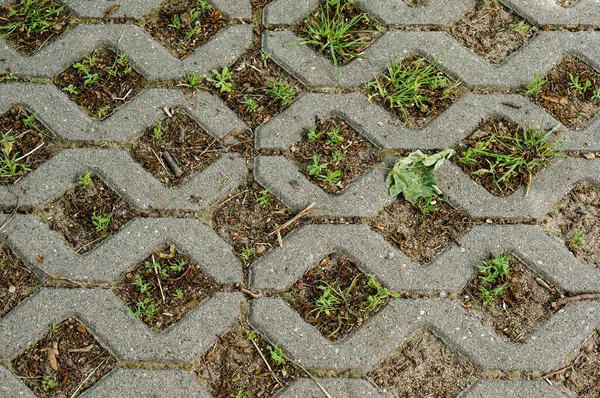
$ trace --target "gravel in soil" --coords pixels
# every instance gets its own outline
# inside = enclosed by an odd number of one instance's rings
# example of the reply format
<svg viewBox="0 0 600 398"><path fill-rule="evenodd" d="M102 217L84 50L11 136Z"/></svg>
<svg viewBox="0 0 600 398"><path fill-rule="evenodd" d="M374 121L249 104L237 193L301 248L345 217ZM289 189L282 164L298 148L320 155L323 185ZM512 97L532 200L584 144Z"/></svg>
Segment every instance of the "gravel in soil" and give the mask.
<svg viewBox="0 0 600 398"><path fill-rule="evenodd" d="M175 245L165 245L154 252L132 270L126 273L123 280L116 289L116 294L130 307L130 313L140 319L155 331L162 331L179 320L188 312L206 299L214 294L219 288L218 284L204 274L200 265L196 264L187 256L178 251Z"/></svg>
<svg viewBox="0 0 600 398"><path fill-rule="evenodd" d="M425 216L418 207L403 199L398 199L387 205L384 209L376 218L364 221L370 225L372 229L381 234L394 246L398 248L417 264L427 264L435 257L451 242L459 241L461 235L469 230L473 220L468 216L444 201L439 199L432 202L436 210Z"/></svg>
<svg viewBox="0 0 600 398"><path fill-rule="evenodd" d="M547 109L568 128L578 130L586 126L589 122L600 110L600 99L591 99L595 90L600 91L600 73L577 58L572 56L568 56L541 78L547 81L542 88L538 98L533 100ZM570 76L578 77L578 83L584 86L588 80L590 85L583 93L579 93L568 84L572 82Z"/></svg>
<svg viewBox="0 0 600 398"><path fill-rule="evenodd" d="M594 398L600 396L600 332L596 332L582 345L575 358L564 371L557 373L547 379L558 384L563 388L560 389L566 389L569 396L574 396L584 398Z"/></svg>
<svg viewBox="0 0 600 398"><path fill-rule="evenodd" d="M556 237L570 249L576 257L592 266L600 267L600 190L583 181L582 181L546 215L541 222L542 226L552 235Z"/></svg>
<svg viewBox="0 0 600 398"><path fill-rule="evenodd" d="M90 116L97 119L103 119L108 116L119 107L136 96L146 85L146 79L131 68L125 52L120 51L116 54L108 48L101 48L87 55L75 63L66 70L54 78L54 84L66 94L71 100L75 102Z"/></svg>
<svg viewBox="0 0 600 398"><path fill-rule="evenodd" d="M550 291L535 280L539 277L512 254L506 254L509 260L509 276L503 293L495 297L490 304L484 304L479 292L482 287L489 291L500 286L506 282L499 277L495 282L485 282L480 279L481 272L461 291L462 305L481 319L483 323L494 329L498 334L506 336L512 342L521 342L525 336L532 332L540 322L549 319L553 313L552 302L561 297L557 289Z"/></svg>
<svg viewBox="0 0 600 398"><path fill-rule="evenodd" d="M212 218L213 229L229 244L233 247L234 253L247 265L261 256L269 249L277 245L277 234L269 234L290 219L293 215L292 211L279 202L270 191L269 187L264 188L255 183L249 182L242 185L218 206ZM282 238L291 229L281 230ZM291 227L297 227L297 223Z"/></svg>
<svg viewBox="0 0 600 398"><path fill-rule="evenodd" d="M60 323L51 325L48 333L40 340L27 348L25 352L18 356L12 363L15 374L39 397L68 398L87 389L93 385L112 369L117 361L100 345L85 327L75 319L69 318Z"/></svg>
<svg viewBox="0 0 600 398"><path fill-rule="evenodd" d="M74 187L66 191L62 197L45 208L37 211L37 215L53 229L58 232L76 253L85 253L91 250L99 244L106 238L116 232L124 225L135 216L134 212L130 209L124 199L119 196L95 175L91 173L88 184L76 182Z"/></svg>
<svg viewBox="0 0 600 398"><path fill-rule="evenodd" d="M499 2L491 1L477 1L475 7L464 15L450 27L451 33L454 38L493 64L500 64L511 54L519 48L528 40L533 37L538 28L529 26L526 20ZM529 27L521 33L516 32L517 26Z"/></svg>
<svg viewBox="0 0 600 398"><path fill-rule="evenodd" d="M182 59L215 36L228 22L219 10L211 6L204 1L192 0L170 0L165 3L142 24L143 28L159 42L165 46L173 55Z"/></svg>
<svg viewBox="0 0 600 398"><path fill-rule="evenodd" d="M389 298L385 293L389 293L379 282L361 272L358 266L347 258L337 253L333 253L322 260L306 272L303 276L290 290L285 296L286 301L299 313L306 322L316 327L322 335L332 341L338 341L360 327L368 317L372 316L385 306Z"/></svg>
<svg viewBox="0 0 600 398"><path fill-rule="evenodd" d="M307 176L309 180L321 187L328 193L338 195L369 168L381 160L376 147L359 134L338 116L325 120L316 117L316 125L307 130L302 140L291 147L288 157L299 166L300 171Z"/></svg>
<svg viewBox="0 0 600 398"><path fill-rule="evenodd" d="M0 21L2 21L0 31L0 35L4 38L23 55L31 55L53 40L65 31L69 24L71 14L66 6L57 2L50 0L35 0L30 5L23 1L13 4L8 4L0 6Z"/></svg>
<svg viewBox="0 0 600 398"><path fill-rule="evenodd" d="M35 290L38 284L38 279L33 272L29 270L23 262L6 246L2 245L0 248L0 317L5 315L21 301Z"/></svg>
<svg viewBox="0 0 600 398"><path fill-rule="evenodd" d="M271 397L283 387L288 385L297 375L295 368L285 359L283 363L275 360L271 350L277 349L271 346L256 332L238 322L228 333L222 336L217 334L218 341L208 352L195 363L195 370L202 385L216 398L244 397L248 396L266 398Z"/></svg>
<svg viewBox="0 0 600 398"><path fill-rule="evenodd" d="M2 146L2 157L0 160L0 184L14 184L28 173L38 168L41 164L52 156L50 152L49 147L53 140L52 134L36 119L35 114L30 113L24 108L16 106L0 118L0 132L2 135L0 142Z"/></svg>
<svg viewBox="0 0 600 398"><path fill-rule="evenodd" d="M179 185L186 181L187 177L201 171L218 158L223 150L220 140L211 136L202 129L193 119L180 109L176 108L171 111L173 116L165 119L149 129L135 142L131 151L133 158L141 164L166 186L171 187Z"/></svg>
<svg viewBox="0 0 600 398"><path fill-rule="evenodd" d="M392 398L420 398L433 397L448 398L455 397L475 381L478 373L473 366L429 331L424 331L413 336L400 348L375 369L368 373L367 378L380 388L385 396Z"/></svg>

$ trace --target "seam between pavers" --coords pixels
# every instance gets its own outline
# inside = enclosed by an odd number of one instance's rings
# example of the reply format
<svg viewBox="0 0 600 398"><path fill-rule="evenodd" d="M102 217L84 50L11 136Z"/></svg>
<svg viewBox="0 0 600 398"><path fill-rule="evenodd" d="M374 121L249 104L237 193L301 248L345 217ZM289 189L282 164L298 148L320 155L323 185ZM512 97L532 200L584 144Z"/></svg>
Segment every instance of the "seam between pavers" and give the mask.
<svg viewBox="0 0 600 398"><path fill-rule="evenodd" d="M166 188L155 177L132 158L129 152L124 150L102 149L63 149L13 186L0 186L0 199L6 198L9 202L0 204L6 207L15 206L12 194L16 196L20 207L40 207L58 197L67 189L75 184L76 178L88 171L94 172L127 201L131 207L143 210L159 209L178 210L201 210L207 208L221 198L225 197L244 181L248 172L244 158L234 153L225 153L203 170L189 177L185 183L175 188Z"/></svg>
<svg viewBox="0 0 600 398"><path fill-rule="evenodd" d="M477 266L493 253L512 252L530 268L542 276L545 280L573 293L600 292L600 269L596 269L578 259L564 246L545 233L539 226L525 225L474 225L471 230L459 238L461 246L451 243L427 265L416 264L367 225L308 225L296 229L284 238L282 247L275 248L252 264L250 276L252 289L285 291L292 287L309 268L319 263L322 258L334 252L347 256L366 274L373 274L392 291L422 291L459 292L477 273Z"/></svg>
<svg viewBox="0 0 600 398"><path fill-rule="evenodd" d="M233 254L231 247L211 229L196 219L160 219L140 218L134 219L91 251L83 255L76 253L64 243L55 232L33 215L15 215L0 233L0 239L5 243L32 269L41 269L59 276L77 280L111 282L124 272L131 269L164 243L176 244L179 250L190 256L193 262L201 266L205 272L219 284L233 284L243 282L242 265ZM2 215L0 219L4 223L9 217Z"/></svg>
<svg viewBox="0 0 600 398"><path fill-rule="evenodd" d="M165 48L140 27L122 24L81 24L69 30L32 56L22 56L15 50L10 48L4 39L0 39L0 56L3 60L0 64L0 72L9 70L16 75L51 78L71 66L75 61L98 48L106 46L126 52L133 68L150 80L172 80L183 79L187 73L195 73L208 74L210 70L231 64L253 45L252 25L246 24L233 25L225 28L209 41L195 50L182 61L175 57Z"/></svg>
<svg viewBox="0 0 600 398"><path fill-rule="evenodd" d="M186 364L193 360L195 356L202 354L214 343L217 334L224 334L236 322L240 315L240 306L243 300L241 293L217 293L186 314L183 318L161 333L154 333L140 320L128 315L126 305L111 291L99 289L77 289L41 288L38 292L28 297L6 315L0 319L0 340L3 344L0 348L0 358L10 360L24 349L27 344L35 342L47 332L50 324L59 322L70 317L74 317L84 324L96 339L120 361L150 361Z"/></svg>
<svg viewBox="0 0 600 398"><path fill-rule="evenodd" d="M600 71L600 55L596 50L600 45L600 32L561 32L543 31L539 32L499 66L493 65L467 48L463 46L447 33L434 31L424 32L386 32L363 52L364 58L358 58L339 68L340 80L332 63L327 58L316 54L308 45L291 45L301 40L292 31L265 31L263 39L263 50L272 54L272 59L289 73L311 88L330 87L338 86L348 88L361 86L384 72L391 59L398 60L416 53L431 59L442 57L438 67L452 77L456 77L468 87L475 88L519 88L527 84L534 72L543 75L568 55L576 55Z"/></svg>
<svg viewBox="0 0 600 398"><path fill-rule="evenodd" d="M328 368L340 371L350 369L369 370L383 360L417 329L431 329L448 345L463 355L476 366L483 369L533 371L548 372L557 366L600 326L600 302L589 301L567 306L556 313L547 321L540 323L533 332L526 337L524 343L510 343L483 324L476 316L468 314L458 300L426 299L396 299L389 302L388 306L367 320L360 328L342 341L333 343L328 340L313 326L303 321L300 315L280 298L261 298L251 301L250 323L285 352L304 366L310 368Z"/></svg>
<svg viewBox="0 0 600 398"><path fill-rule="evenodd" d="M537 25L583 25L600 26L600 8L597 0L579 0L570 7L566 8L559 6L555 1L539 0L501 0L501 2L528 20Z"/></svg>
<svg viewBox="0 0 600 398"><path fill-rule="evenodd" d="M508 397L515 398L568 398L557 387L550 385L545 381L537 380L485 380L479 379L472 386L460 394L458 398L504 398Z"/></svg>
<svg viewBox="0 0 600 398"><path fill-rule="evenodd" d="M328 392L332 398L361 398L365 397L384 398L384 396L379 393L376 388L367 381L362 379L336 378L320 378L316 381L322 386L324 390ZM292 381L288 387L274 396L277 398L295 398L304 397L309 398L325 396L315 381L307 378L299 378Z"/></svg>
<svg viewBox="0 0 600 398"><path fill-rule="evenodd" d="M527 98L518 94L483 94L467 93L459 98L443 112L432 120L423 128L416 130L409 129L382 107L368 100L365 95L356 93L334 94L304 93L287 110L271 119L267 124L257 127L256 140L256 149L279 149L288 150L294 144L302 140L305 130L315 123L315 118L341 117L357 131L375 145L381 148L394 149L432 149L453 147L473 132L484 119L501 115L516 122L522 122L547 129L557 127L560 131L560 139L565 141L561 147L571 150L591 151L600 150L600 116L598 115L583 129L579 131L568 130L544 108L533 103ZM518 109L503 104L510 103Z"/></svg>
<svg viewBox="0 0 600 398"><path fill-rule="evenodd" d="M123 105L107 118L100 121L87 116L82 110L54 85L18 83L0 84L0 115L9 111L12 106L19 105L28 108L44 126L57 136L74 141L128 142L140 136L147 129L166 117L163 107L181 106L208 134L231 143L238 142L230 133L234 131L243 131L248 129L247 125L238 118L235 113L226 106L222 99L205 91L197 91L189 95L177 89L160 89L152 88L143 90L139 94Z"/></svg>

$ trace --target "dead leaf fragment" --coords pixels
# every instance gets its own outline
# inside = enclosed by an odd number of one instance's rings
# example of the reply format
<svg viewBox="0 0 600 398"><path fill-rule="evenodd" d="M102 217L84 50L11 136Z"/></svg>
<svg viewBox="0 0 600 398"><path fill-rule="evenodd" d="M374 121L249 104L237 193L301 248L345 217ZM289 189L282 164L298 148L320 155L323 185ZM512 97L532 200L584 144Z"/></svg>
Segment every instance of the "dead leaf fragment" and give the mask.
<svg viewBox="0 0 600 398"><path fill-rule="evenodd" d="M47 355L48 361L52 369L56 371L59 369L58 364L56 357L59 353L58 348L58 343L59 342L55 341L52 344L52 348L48 349L47 351Z"/></svg>

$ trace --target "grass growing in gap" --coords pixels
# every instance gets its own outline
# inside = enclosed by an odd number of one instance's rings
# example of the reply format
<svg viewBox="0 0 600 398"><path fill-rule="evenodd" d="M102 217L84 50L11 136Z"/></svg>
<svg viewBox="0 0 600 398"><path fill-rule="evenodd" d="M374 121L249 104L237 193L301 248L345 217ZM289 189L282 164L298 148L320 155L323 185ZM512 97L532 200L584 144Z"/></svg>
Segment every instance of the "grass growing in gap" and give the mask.
<svg viewBox="0 0 600 398"><path fill-rule="evenodd" d="M281 102L281 106L286 106L293 103L296 93L293 88L287 86L283 83L278 80L266 83L267 91L267 95Z"/></svg>
<svg viewBox="0 0 600 398"><path fill-rule="evenodd" d="M582 82L579 81L579 76L574 76L573 74L569 73L570 80L568 83L569 87L575 91L579 94L582 95L592 86L592 82L589 79Z"/></svg>
<svg viewBox="0 0 600 398"><path fill-rule="evenodd" d="M541 93L543 87L547 82L548 81L540 78L539 78L538 74L534 72L534 77L528 82L526 86L525 95L527 95L531 96L536 99L538 99Z"/></svg>
<svg viewBox="0 0 600 398"><path fill-rule="evenodd" d="M59 6L52 0L21 0L16 5L8 7L8 17L17 20L7 23L0 24L0 31L3 37L16 31L24 31L28 37L37 34L47 33L55 24L56 20L65 9L66 5Z"/></svg>
<svg viewBox="0 0 600 398"><path fill-rule="evenodd" d="M20 162L21 158L18 153L11 155L15 138L14 136L7 134L1 133L0 143L2 152L2 156L0 158L0 178L15 178L21 176L30 170L25 163ZM26 120L24 119L22 124L26 125Z"/></svg>
<svg viewBox="0 0 600 398"><path fill-rule="evenodd" d="M221 93L226 92L230 92L232 87L232 81L233 75L231 71L226 67L224 67L221 72L216 70L212 70L212 75L213 73L214 78L207 78L206 81L213 83L214 87L220 90Z"/></svg>
<svg viewBox="0 0 600 398"><path fill-rule="evenodd" d="M510 265L508 256L502 256L493 254L492 259L484 261L483 264L478 266L480 275L479 278L480 282L486 286L479 286L479 297L484 305L489 305L494 301L496 297L500 296L506 291L510 277Z"/></svg>

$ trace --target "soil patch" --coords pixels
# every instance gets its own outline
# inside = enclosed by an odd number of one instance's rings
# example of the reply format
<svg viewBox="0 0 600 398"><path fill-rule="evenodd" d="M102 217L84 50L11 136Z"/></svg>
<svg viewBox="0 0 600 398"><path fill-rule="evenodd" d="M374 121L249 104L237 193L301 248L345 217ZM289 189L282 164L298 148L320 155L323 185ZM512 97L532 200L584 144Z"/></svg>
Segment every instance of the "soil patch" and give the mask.
<svg viewBox="0 0 600 398"><path fill-rule="evenodd" d="M388 397L401 398L409 397L414 398L439 397L448 398L455 397L475 381L477 374L476 368L455 352L429 331L424 331L411 338L398 350L366 376Z"/></svg>
<svg viewBox="0 0 600 398"><path fill-rule="evenodd" d="M264 188L255 183L249 182L241 186L219 205L212 218L213 228L226 242L232 246L235 253L246 265L260 257L270 248L277 245L277 234L269 235L272 231L290 219L293 215L292 211L279 202L270 191L269 187ZM286 229L281 232L282 238L290 229Z"/></svg>
<svg viewBox="0 0 600 398"><path fill-rule="evenodd" d="M426 1L424 0L403 0L407 5L411 7L415 7L420 5L424 3Z"/></svg>
<svg viewBox="0 0 600 398"><path fill-rule="evenodd" d="M161 331L179 320L190 310L212 295L219 288L218 284L204 274L200 265L193 263L190 258L177 250L175 245L165 246L154 252L132 270L126 273L116 292L130 309L130 314L139 318L153 330Z"/></svg>
<svg viewBox="0 0 600 398"><path fill-rule="evenodd" d="M173 116L165 119L147 130L135 143L132 149L132 156L165 185L169 187L180 185L190 176L202 170L219 157L223 149L219 139L212 137L207 133L190 117L178 107L171 112Z"/></svg>
<svg viewBox="0 0 600 398"><path fill-rule="evenodd" d="M541 223L550 234L559 238L573 252L576 257L590 265L600 268L600 190L581 180L570 193L557 204L553 210L544 217Z"/></svg>
<svg viewBox="0 0 600 398"><path fill-rule="evenodd" d="M112 191L102 180L95 175L87 173L76 182L76 186L66 191L63 196L44 209L38 211L38 216L54 230L58 232L62 237L72 248L76 253L84 253L90 251L109 236L116 232L124 225L135 216L134 212L130 209L125 200ZM83 180L86 175L89 180Z"/></svg>
<svg viewBox="0 0 600 398"><path fill-rule="evenodd" d="M23 262L7 247L3 245L0 248L0 317L5 315L21 301L35 290L38 284L38 279L33 272L29 270Z"/></svg>
<svg viewBox="0 0 600 398"><path fill-rule="evenodd" d="M291 147L288 157L298 165L301 172L307 176L312 182L318 185L328 193L338 195L342 193L346 187L364 173L367 168L376 164L381 160L376 147L358 133L339 117L334 117L326 120L316 118L316 125L308 129L302 140Z"/></svg>
<svg viewBox="0 0 600 398"><path fill-rule="evenodd" d="M543 138L546 133L534 127L515 123L502 117L493 117L482 122L472 134L459 144L457 150L458 156L455 161L474 180L483 186L492 194L498 196L508 196L523 185L530 185L533 175L547 165L553 157L561 156L555 146L548 146L553 137Z"/></svg>
<svg viewBox="0 0 600 398"><path fill-rule="evenodd" d="M14 360L12 364L14 371L29 388L39 397L66 398L71 397L76 391L81 392L92 386L113 368L116 362L109 352L100 345L85 327L75 319L69 318L60 323L51 325L50 330L41 340L31 346Z"/></svg>
<svg viewBox="0 0 600 398"><path fill-rule="evenodd" d="M560 121L567 127L577 130L586 126L589 122L600 110L600 73L577 58L572 56L567 56L555 67L550 70L543 78L546 82L543 86L536 102L547 109ZM578 78L578 83L583 87L590 85L582 94L569 85L572 84L571 75ZM594 92L599 96L593 98Z"/></svg>
<svg viewBox="0 0 600 398"><path fill-rule="evenodd" d="M55 77L54 82L71 100L75 102L90 116L97 119L103 119L108 116L119 107L136 96L146 85L145 78L132 69L128 61L126 52L120 51L116 54L108 48L102 48L95 51L79 60L66 70Z"/></svg>
<svg viewBox="0 0 600 398"><path fill-rule="evenodd" d="M228 22L219 10L214 8L204 0L170 0L164 4L142 25L145 30L159 42L165 46L173 55L182 59L215 36Z"/></svg>
<svg viewBox="0 0 600 398"><path fill-rule="evenodd" d="M426 264L439 254L446 245L453 241L457 241L461 235L469 230L473 221L469 216L454 208L446 202L438 199L431 202L436 209L425 216L418 207L403 199L398 199L387 205L384 209L376 218L366 221L372 229L381 234L393 245L406 254L410 259L419 264Z"/></svg>
<svg viewBox="0 0 600 398"><path fill-rule="evenodd" d="M454 38L493 64L500 64L511 54L519 48L536 33L537 28L530 26L527 21L499 2L490 0L491 1L477 1L475 7L456 22L451 28L451 33Z"/></svg>
<svg viewBox="0 0 600 398"><path fill-rule="evenodd" d="M548 379L559 383L570 392L578 397L592 398L600 396L600 333L596 332L584 343L577 354L576 358L564 372L559 372L555 375Z"/></svg>
<svg viewBox="0 0 600 398"><path fill-rule="evenodd" d="M296 377L296 370L289 362L277 355L277 348L271 346L256 332L238 323L224 336L217 335L219 340L195 365L197 374L201 382L215 398L246 397L271 397L283 387L288 385L292 379ZM269 365L264 364L266 360ZM279 358L279 363L275 358Z"/></svg>
<svg viewBox="0 0 600 398"><path fill-rule="evenodd" d="M305 273L286 295L286 300L303 318L306 322L314 326L327 338L333 342L341 339L360 327L366 319L377 312L386 305L390 294L375 278L365 275L353 262L339 254L335 253L326 257Z"/></svg>
<svg viewBox="0 0 600 398"><path fill-rule="evenodd" d="M556 0L556 3L561 6L567 8L573 6L578 0Z"/></svg>
<svg viewBox="0 0 600 398"><path fill-rule="evenodd" d="M68 26L71 15L66 5L60 4L51 0L34 0L31 2L19 1L18 4L6 5L0 6L0 19L2 23L0 26L0 35L4 38L22 54L27 55L31 55L63 33Z"/></svg>
<svg viewBox="0 0 600 398"><path fill-rule="evenodd" d="M53 140L52 134L36 119L35 114L30 113L24 108L16 106L0 118L0 132L2 135L0 141L2 153L0 159L0 184L14 184L28 173L36 169L45 161L49 159L52 155L49 150L49 145Z"/></svg>
<svg viewBox="0 0 600 398"><path fill-rule="evenodd" d="M505 278L499 277L490 283L483 279L487 275L480 270L479 275L470 282L461 293L463 307L468 309L481 319L483 323L495 329L498 334L505 335L512 342L519 342L535 328L538 323L549 318L554 311L551 303L560 297L560 293L556 289L551 292L536 281L537 275L510 253L499 257L508 257L509 275ZM487 297L482 289L489 291L492 298L490 304L483 304ZM501 290L494 293L497 288Z"/></svg>

